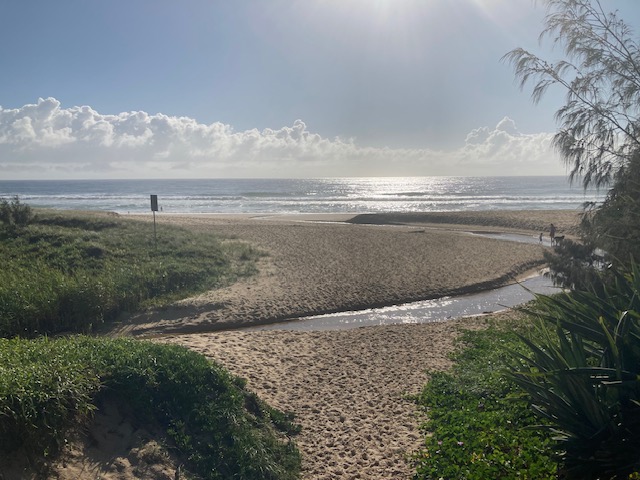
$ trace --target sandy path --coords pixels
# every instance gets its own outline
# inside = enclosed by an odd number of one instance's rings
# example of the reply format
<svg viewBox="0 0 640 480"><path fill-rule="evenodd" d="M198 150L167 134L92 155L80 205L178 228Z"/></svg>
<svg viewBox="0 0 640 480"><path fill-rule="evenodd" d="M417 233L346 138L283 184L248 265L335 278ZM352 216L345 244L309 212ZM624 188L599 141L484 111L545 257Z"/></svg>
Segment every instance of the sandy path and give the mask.
<svg viewBox="0 0 640 480"><path fill-rule="evenodd" d="M271 331L265 332L232 331L213 333L170 336L165 341L181 344L218 361L232 372L247 379L249 388L270 404L281 409L294 412L303 429L296 441L303 455L303 479L410 479L412 472L406 457L421 445L421 437L415 404L405 395L419 393L428 378L427 371L442 370L450 365L449 355L460 324L475 327L484 323L483 319L428 324L369 327L346 331L310 332Z"/></svg>

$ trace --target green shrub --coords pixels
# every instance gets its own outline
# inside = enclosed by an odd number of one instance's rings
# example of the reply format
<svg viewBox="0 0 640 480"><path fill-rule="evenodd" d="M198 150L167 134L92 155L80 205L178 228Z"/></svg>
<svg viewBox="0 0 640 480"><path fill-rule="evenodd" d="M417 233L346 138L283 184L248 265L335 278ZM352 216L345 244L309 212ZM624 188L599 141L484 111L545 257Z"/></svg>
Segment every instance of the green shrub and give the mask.
<svg viewBox="0 0 640 480"><path fill-rule="evenodd" d="M29 205L20 203L18 195L16 196L10 201L4 198L0 198L0 220L6 227L19 226L25 226L33 220L33 213Z"/></svg>
<svg viewBox="0 0 640 480"><path fill-rule="evenodd" d="M528 353L515 355L517 361L512 367L511 378L527 392L534 410L554 435L561 453L562 473L567 478L624 478L640 467L640 269L633 264L628 274L614 273L612 282L596 290L578 291L550 297L540 296L529 313L540 321L535 338L521 337L528 347Z"/></svg>
<svg viewBox="0 0 640 480"><path fill-rule="evenodd" d="M117 398L131 406L137 418L160 423L173 440L188 470L206 479L296 479L300 468L300 456L294 444L288 437L298 432L299 428L291 422L291 417L270 407L244 388L244 382L204 357L183 347L157 344L126 339L101 339L76 336L64 339L12 340L0 339L0 450L7 452L23 447L33 455L53 455L62 443L71 425L89 416L104 395Z"/></svg>

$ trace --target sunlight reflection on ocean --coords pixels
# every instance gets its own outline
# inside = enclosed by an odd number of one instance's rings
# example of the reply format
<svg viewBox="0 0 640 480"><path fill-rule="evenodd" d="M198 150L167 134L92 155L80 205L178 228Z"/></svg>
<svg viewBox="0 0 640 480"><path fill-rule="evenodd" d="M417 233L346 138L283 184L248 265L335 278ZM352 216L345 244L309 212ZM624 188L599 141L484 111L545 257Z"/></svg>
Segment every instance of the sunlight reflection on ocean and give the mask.
<svg viewBox="0 0 640 480"><path fill-rule="evenodd" d="M302 179L109 180L27 181L0 181L0 197L19 196L21 201L36 207L67 209L113 211L120 213L141 213L150 211L149 194L157 194L162 212L173 213L360 213L499 210L578 209L585 202L601 200L596 191L584 191L580 185L571 186L563 175L546 177L394 177Z"/></svg>

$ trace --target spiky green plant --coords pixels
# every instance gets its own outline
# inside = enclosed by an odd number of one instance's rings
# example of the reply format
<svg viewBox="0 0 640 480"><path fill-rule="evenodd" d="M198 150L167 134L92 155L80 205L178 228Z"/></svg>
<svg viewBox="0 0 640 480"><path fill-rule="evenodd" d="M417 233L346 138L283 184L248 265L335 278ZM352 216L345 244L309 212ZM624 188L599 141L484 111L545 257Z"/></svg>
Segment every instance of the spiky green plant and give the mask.
<svg viewBox="0 0 640 480"><path fill-rule="evenodd" d="M515 363L511 367L510 375L529 395L533 409L552 431L561 451L562 474L567 478L623 478L640 468L640 268L632 263L628 273L615 272L613 283L603 287L551 296L538 296L535 306L526 311L539 320L535 340L521 337L531 351L527 354L514 353Z"/></svg>

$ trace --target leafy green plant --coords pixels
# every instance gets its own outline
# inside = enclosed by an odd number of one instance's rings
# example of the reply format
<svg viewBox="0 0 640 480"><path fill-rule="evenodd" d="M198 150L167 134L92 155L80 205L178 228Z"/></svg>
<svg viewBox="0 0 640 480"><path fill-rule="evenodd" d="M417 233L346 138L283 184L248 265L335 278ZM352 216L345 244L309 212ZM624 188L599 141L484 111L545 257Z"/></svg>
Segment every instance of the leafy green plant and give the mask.
<svg viewBox="0 0 640 480"><path fill-rule="evenodd" d="M4 224L6 227L21 226L25 226L32 221L34 216L31 208L29 205L21 203L18 196L16 196L10 201L4 198L0 198L0 222Z"/></svg>
<svg viewBox="0 0 640 480"><path fill-rule="evenodd" d="M628 274L614 272L612 283L591 290L571 292L550 297L540 296L528 313L539 320L535 338L521 337L528 347L528 352L515 354L517 361L512 367L510 376L529 396L533 409L555 436L559 449L563 475L567 478L623 478L640 467L640 269L633 263Z"/></svg>
<svg viewBox="0 0 640 480"><path fill-rule="evenodd" d="M300 431L290 415L273 409L244 387L245 383L203 356L180 346L163 345L127 339L103 339L75 336L53 340L44 337L36 340L0 339L0 451L9 452L21 447L34 455L53 455L58 450L71 426L87 420L105 396L122 401L131 406L137 418L147 422L158 422L167 432L189 471L207 479L296 479L300 468L300 455L290 437Z"/></svg>
<svg viewBox="0 0 640 480"><path fill-rule="evenodd" d="M546 435L528 428L536 421L526 402L519 398L519 388L504 375L504 360L508 357L507 348L520 349L523 345L510 329L522 327L512 320L503 326L497 322L485 330L463 332L462 346L454 356L456 362L451 372L434 372L418 399L419 405L427 411L428 419L422 427L426 434L424 448L413 457L416 467L416 479L536 479L555 478L556 464L551 460L550 442Z"/></svg>

